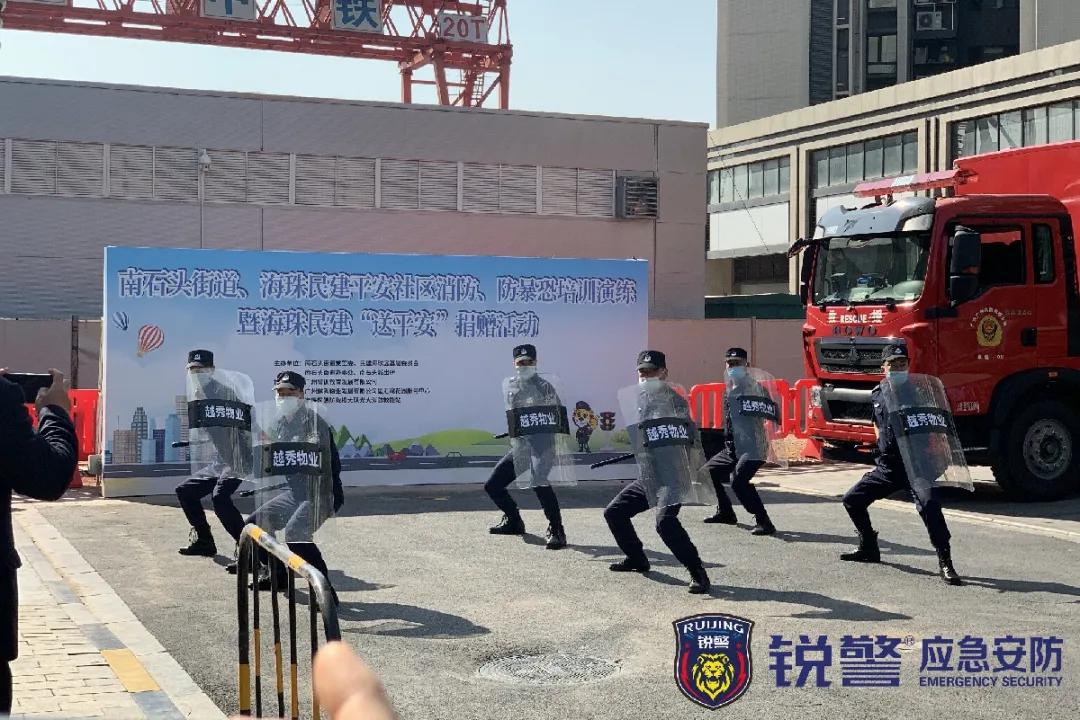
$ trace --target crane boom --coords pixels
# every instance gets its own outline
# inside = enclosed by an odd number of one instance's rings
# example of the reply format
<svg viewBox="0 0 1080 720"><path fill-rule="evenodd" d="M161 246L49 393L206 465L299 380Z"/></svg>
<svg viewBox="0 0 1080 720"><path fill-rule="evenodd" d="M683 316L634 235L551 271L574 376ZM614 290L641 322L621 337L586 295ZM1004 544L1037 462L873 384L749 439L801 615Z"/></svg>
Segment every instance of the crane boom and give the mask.
<svg viewBox="0 0 1080 720"><path fill-rule="evenodd" d="M439 104L478 108L490 100L502 109L508 108L512 51L505 0L474 0L466 3L453 0L6 0L0 0L0 24L8 29L166 41L392 61L397 62L402 81L402 102L411 103L414 85L435 85ZM417 70L431 66L432 79L416 77Z"/></svg>

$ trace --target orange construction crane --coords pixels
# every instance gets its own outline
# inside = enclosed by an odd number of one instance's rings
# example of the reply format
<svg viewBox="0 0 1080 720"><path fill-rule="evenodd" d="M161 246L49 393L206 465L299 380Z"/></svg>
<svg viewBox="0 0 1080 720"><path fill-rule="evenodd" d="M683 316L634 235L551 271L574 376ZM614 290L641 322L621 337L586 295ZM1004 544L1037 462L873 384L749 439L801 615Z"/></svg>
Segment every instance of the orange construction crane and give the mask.
<svg viewBox="0 0 1080 720"><path fill-rule="evenodd" d="M11 29L144 39L396 61L402 78L402 102L410 103L415 85L435 85L439 104L478 108L493 97L502 109L508 108L512 51L505 0L473 0L465 3L452 0L0 0L0 26ZM433 69L433 79L418 79L415 74L427 65Z"/></svg>

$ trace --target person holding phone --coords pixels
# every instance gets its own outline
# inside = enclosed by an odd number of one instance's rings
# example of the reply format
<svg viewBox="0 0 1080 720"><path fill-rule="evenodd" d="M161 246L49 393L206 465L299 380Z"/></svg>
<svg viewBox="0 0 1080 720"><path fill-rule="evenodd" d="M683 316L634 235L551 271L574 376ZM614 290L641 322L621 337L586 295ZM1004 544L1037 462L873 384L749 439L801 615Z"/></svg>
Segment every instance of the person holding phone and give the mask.
<svg viewBox="0 0 1080 720"><path fill-rule="evenodd" d="M23 379L35 376L9 376L0 368L0 715L10 712L12 701L12 679L9 663L18 657L18 612L16 571L22 563L15 549L11 510L11 497L13 492L40 500L57 500L65 493L72 479L77 463L77 442L70 414L71 408L62 373L55 369L50 371L49 387ZM25 407L26 402L35 402L38 414L38 427L35 431ZM26 389L33 392L29 398L25 396Z"/></svg>

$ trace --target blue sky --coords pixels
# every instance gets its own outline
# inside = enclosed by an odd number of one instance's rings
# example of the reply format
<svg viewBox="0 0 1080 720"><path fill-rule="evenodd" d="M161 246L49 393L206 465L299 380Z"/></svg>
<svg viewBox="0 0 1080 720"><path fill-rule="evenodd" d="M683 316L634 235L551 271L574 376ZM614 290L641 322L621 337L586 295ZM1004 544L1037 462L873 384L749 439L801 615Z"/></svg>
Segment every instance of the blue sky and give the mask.
<svg viewBox="0 0 1080 720"><path fill-rule="evenodd" d="M510 31L515 53L511 84L511 108L715 123L716 0L508 0ZM370 100L399 101L400 79L393 63L156 42L0 30L0 75ZM423 102L434 101L426 87L413 99Z"/></svg>

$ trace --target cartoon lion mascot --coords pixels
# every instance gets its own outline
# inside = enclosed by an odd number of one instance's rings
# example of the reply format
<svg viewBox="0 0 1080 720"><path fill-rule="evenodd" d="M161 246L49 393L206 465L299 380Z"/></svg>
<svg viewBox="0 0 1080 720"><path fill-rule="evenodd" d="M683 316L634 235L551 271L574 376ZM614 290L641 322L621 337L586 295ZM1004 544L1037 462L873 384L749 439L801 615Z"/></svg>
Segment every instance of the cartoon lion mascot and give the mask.
<svg viewBox="0 0 1080 720"><path fill-rule="evenodd" d="M692 669L692 674L695 687L711 699L715 701L718 696L728 690L731 686L734 678L735 670L733 663L727 655L722 653L700 653Z"/></svg>
<svg viewBox="0 0 1080 720"><path fill-rule="evenodd" d="M590 405L584 401L578 401L576 405L575 409L572 415L572 421L577 428L576 437L579 447L578 452L586 453L590 452L589 441L598 424L598 417L592 410Z"/></svg>

